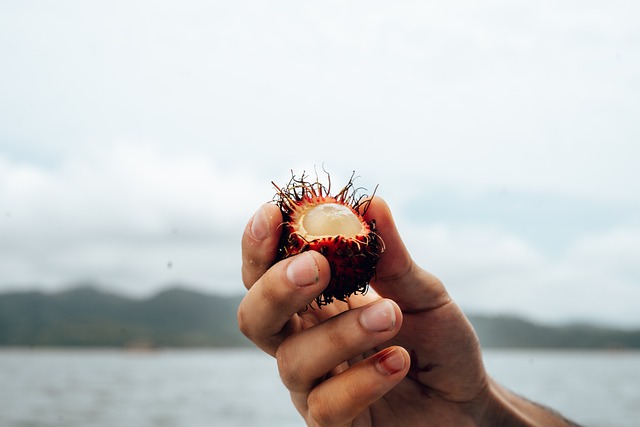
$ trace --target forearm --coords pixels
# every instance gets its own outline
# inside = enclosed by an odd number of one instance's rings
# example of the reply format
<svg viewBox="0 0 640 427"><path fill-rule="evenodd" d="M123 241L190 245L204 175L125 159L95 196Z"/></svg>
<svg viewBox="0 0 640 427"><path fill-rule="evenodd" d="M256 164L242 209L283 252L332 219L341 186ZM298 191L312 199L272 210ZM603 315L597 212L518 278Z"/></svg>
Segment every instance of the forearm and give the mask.
<svg viewBox="0 0 640 427"><path fill-rule="evenodd" d="M580 425L565 418L554 410L535 403L513 393L492 380L491 381L490 391L491 397L491 401L484 419L483 426L526 427L536 427L540 426L549 427L580 427Z"/></svg>

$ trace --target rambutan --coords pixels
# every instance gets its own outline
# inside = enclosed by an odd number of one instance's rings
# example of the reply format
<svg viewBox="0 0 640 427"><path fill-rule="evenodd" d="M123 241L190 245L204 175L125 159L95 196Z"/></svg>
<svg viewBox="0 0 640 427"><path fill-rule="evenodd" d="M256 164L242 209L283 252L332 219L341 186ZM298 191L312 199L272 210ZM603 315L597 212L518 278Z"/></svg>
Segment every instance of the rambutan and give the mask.
<svg viewBox="0 0 640 427"><path fill-rule="evenodd" d="M327 257L331 270L331 280L325 290L315 299L319 308L336 300L344 301L353 294L364 294L375 273L376 264L385 247L376 230L375 220L366 221L363 217L369 207L374 195L358 194L362 189L354 187L354 173L344 187L334 195L331 195L331 180L327 172L328 185L324 185L316 178L316 182L309 182L304 172L298 179L292 172L292 179L282 189L272 182L277 191L274 200L281 210L283 217L282 232L276 261L310 250L316 251Z"/></svg>

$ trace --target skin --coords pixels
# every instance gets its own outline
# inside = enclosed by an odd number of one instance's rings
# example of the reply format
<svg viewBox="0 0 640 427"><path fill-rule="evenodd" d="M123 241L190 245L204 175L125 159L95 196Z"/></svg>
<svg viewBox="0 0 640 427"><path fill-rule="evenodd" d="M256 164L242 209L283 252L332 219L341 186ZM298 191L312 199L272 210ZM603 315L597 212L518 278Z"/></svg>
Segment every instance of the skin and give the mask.
<svg viewBox="0 0 640 427"><path fill-rule="evenodd" d="M336 302L318 309L308 307L327 285L331 274L327 260L317 252L307 252L273 264L282 220L279 208L272 204L263 205L248 223L242 238L242 278L248 291L238 310L239 328L255 345L276 358L280 375L296 408L309 426L519 426L569 426L574 425L552 411L517 396L498 385L487 375L482 360L480 345L472 326L438 279L418 266L407 251L396 228L389 207L380 197L375 197L366 213L365 219L375 218L377 230L386 244L368 294L350 297L348 303Z"/></svg>

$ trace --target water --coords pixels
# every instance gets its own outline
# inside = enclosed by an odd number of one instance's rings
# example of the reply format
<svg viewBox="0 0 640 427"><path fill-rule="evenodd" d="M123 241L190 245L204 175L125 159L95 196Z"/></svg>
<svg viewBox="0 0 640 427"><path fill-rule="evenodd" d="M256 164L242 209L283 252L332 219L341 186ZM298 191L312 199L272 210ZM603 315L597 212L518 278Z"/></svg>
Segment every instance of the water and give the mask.
<svg viewBox="0 0 640 427"><path fill-rule="evenodd" d="M216 426L233 427L297 427L305 425L290 404L288 394L279 381L274 360L255 350L194 350L136 353L114 350L50 350L0 349L0 427L48 427L53 426L76 427L206 427ZM635 427L640 425L640 353L523 351L487 351L485 355L487 366L492 375L509 388L532 399L555 408L568 417L592 427Z"/></svg>
<svg viewBox="0 0 640 427"><path fill-rule="evenodd" d="M600 427L640 427L640 352L604 352L560 351L487 351L485 355L485 363L489 372L500 382L519 394L537 402L552 407L571 419L587 426Z"/></svg>

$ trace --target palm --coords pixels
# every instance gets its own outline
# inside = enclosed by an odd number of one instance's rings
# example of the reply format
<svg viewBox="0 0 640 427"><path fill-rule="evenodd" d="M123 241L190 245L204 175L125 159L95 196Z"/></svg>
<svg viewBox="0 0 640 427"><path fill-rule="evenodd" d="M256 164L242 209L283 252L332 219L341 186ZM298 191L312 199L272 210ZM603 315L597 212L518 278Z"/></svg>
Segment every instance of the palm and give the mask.
<svg viewBox="0 0 640 427"><path fill-rule="evenodd" d="M370 407L368 417L375 419L378 426L391 426L399 413L403 414L402 425L420 426L424 424L427 414L434 425L443 425L436 422L439 418L450 419L460 413L460 404L468 404L478 398L486 387L486 379L475 335L455 304L451 303L432 310L416 313L405 313L403 327L391 344L399 345L407 349L411 355L411 367L406 378L379 401Z"/></svg>
<svg viewBox="0 0 640 427"><path fill-rule="evenodd" d="M390 345L403 346L411 354L411 367L406 378L392 390L362 413L354 422L353 426L391 426L399 413L402 413L402 425L420 425L428 414L432 423L434 415L449 418L461 412L459 406L478 398L487 385L476 335L472 328L457 306L448 297L442 287L434 286L430 305L415 301L409 306L401 306L403 313L403 324L400 331L393 340L366 353L355 356L334 370L330 375L335 375ZM319 309L308 309L300 313L301 328L306 329L343 312L372 302L380 297L371 291L368 295L351 297L348 304L339 302ZM383 288L401 286L401 283L381 285ZM445 407L452 413L440 413ZM412 270L424 275L417 267ZM437 413L431 408L439 408Z"/></svg>
<svg viewBox="0 0 640 427"><path fill-rule="evenodd" d="M477 337L468 321L459 308L451 299L440 281L416 265L404 247L387 206L374 200L368 214L376 218L380 232L385 238L386 250L378 265L378 270L372 285L373 291L363 296L359 295L350 298L348 303L335 303L318 310L307 310L301 314L301 328L307 328L350 309L362 306L382 297L393 299L403 311L402 328L392 340L364 354L354 357L331 373L335 375L389 345L397 345L406 349L411 356L411 366L407 377L383 397L365 410L352 425L357 426L373 425L390 427L398 417L398 413L402 414L402 425L418 425L423 424L427 413L431 422L438 421L433 417L444 417L448 419L460 413L461 406L472 402L480 397L488 382L484 369Z"/></svg>

